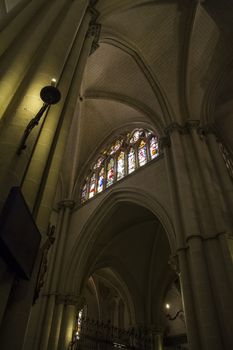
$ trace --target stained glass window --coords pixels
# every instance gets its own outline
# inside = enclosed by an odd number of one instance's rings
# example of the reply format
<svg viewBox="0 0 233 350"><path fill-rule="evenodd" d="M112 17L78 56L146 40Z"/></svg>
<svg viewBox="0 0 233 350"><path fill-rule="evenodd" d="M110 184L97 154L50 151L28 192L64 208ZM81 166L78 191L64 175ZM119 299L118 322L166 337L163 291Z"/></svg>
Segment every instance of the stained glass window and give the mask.
<svg viewBox="0 0 233 350"><path fill-rule="evenodd" d="M106 186L108 187L113 184L115 175L114 172L115 172L114 169L114 158L110 158L110 159L107 166L107 182Z"/></svg>
<svg viewBox="0 0 233 350"><path fill-rule="evenodd" d="M93 168L94 169L98 169L101 165L104 159L104 157L100 156L102 157L99 157Z"/></svg>
<svg viewBox="0 0 233 350"><path fill-rule="evenodd" d="M87 181L83 186L81 192L81 202L84 202L87 198Z"/></svg>
<svg viewBox="0 0 233 350"><path fill-rule="evenodd" d="M124 177L125 175L125 153L122 151L121 151L118 157L117 162L117 180L118 180Z"/></svg>
<svg viewBox="0 0 233 350"><path fill-rule="evenodd" d="M76 330L75 335L76 339L78 339L79 341L80 337L81 329L82 325L83 309L79 311L78 316Z"/></svg>
<svg viewBox="0 0 233 350"><path fill-rule="evenodd" d="M128 172L129 174L133 172L134 171L136 167L135 154L134 148L131 147L128 154Z"/></svg>
<svg viewBox="0 0 233 350"><path fill-rule="evenodd" d="M109 153L112 154L114 153L121 147L122 143L123 140L117 140L114 145L111 146L110 151Z"/></svg>
<svg viewBox="0 0 233 350"><path fill-rule="evenodd" d="M131 139L130 138L130 143L134 143L138 141L140 136L140 131L138 130L134 132Z"/></svg>
<svg viewBox="0 0 233 350"><path fill-rule="evenodd" d="M156 158L159 154L159 148L158 141L156 137L152 137L150 140L150 153L151 159L152 159Z"/></svg>
<svg viewBox="0 0 233 350"><path fill-rule="evenodd" d="M103 191L104 186L105 174L104 168L103 166L99 174L98 180L98 184L97 191L98 193Z"/></svg>
<svg viewBox="0 0 233 350"><path fill-rule="evenodd" d="M85 202L89 198L91 198L97 194L102 192L113 184L115 180L119 180L133 172L139 167L143 166L150 160L152 160L159 156L159 149L158 138L152 131L143 129L136 129L119 137L110 145L101 151L99 155L96 159L91 169L91 176L88 176L85 183L81 189L81 203ZM229 160L225 160L227 164L228 168L230 168L231 164Z"/></svg>
<svg viewBox="0 0 233 350"><path fill-rule="evenodd" d="M230 176L233 178L233 160L231 156L231 155L227 149L223 144L224 143L219 142L219 147L221 152L226 165L228 171Z"/></svg>
<svg viewBox="0 0 233 350"><path fill-rule="evenodd" d="M139 166L142 166L146 164L147 162L147 148L146 143L142 140L139 145L138 152L138 156Z"/></svg>
<svg viewBox="0 0 233 350"><path fill-rule="evenodd" d="M91 198L95 195L96 179L96 175L94 172L90 180L89 196L89 198Z"/></svg>

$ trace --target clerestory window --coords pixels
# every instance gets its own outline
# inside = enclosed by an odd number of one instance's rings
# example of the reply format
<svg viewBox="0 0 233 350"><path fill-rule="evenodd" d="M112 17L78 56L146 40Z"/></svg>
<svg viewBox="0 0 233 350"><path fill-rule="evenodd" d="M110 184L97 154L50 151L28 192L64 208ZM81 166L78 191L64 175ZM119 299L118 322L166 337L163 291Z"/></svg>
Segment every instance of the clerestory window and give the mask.
<svg viewBox="0 0 233 350"><path fill-rule="evenodd" d="M137 169L143 166L152 160L158 157L160 153L159 148L158 138L155 134L148 130L142 129L137 129L119 137L108 147L101 152L95 161L81 188L81 202L83 203L97 194L101 192L126 176L132 173Z"/></svg>
<svg viewBox="0 0 233 350"><path fill-rule="evenodd" d="M232 157L230 153L223 143L219 142L219 148L225 163L229 174L232 179L233 179L233 161Z"/></svg>

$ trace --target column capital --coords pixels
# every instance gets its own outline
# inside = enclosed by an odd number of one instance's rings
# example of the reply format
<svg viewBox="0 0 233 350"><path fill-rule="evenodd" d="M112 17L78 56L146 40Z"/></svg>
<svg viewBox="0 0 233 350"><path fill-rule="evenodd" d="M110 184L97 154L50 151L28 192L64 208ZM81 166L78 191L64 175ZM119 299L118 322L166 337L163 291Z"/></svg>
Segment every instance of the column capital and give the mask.
<svg viewBox="0 0 233 350"><path fill-rule="evenodd" d="M58 202L58 209L67 208L73 209L75 205L75 201L71 199L63 199L65 200L60 200L62 201Z"/></svg>
<svg viewBox="0 0 233 350"><path fill-rule="evenodd" d="M180 271L180 269L178 257L177 255L172 255L169 257L168 264L169 264L171 269L177 274L179 275Z"/></svg>
<svg viewBox="0 0 233 350"><path fill-rule="evenodd" d="M216 128L214 124L207 124L201 127L200 128L201 132L205 135L207 135L212 134L216 136Z"/></svg>
<svg viewBox="0 0 233 350"><path fill-rule="evenodd" d="M91 15L91 19L89 27L87 34L87 37L93 37L93 40L90 52L90 56L99 46L99 44L98 44L101 28L101 24L97 22L100 12L94 7L98 1L99 0L90 0L87 10Z"/></svg>
<svg viewBox="0 0 233 350"><path fill-rule="evenodd" d="M90 3L88 7L87 6L87 10L91 15L91 23L95 23L97 19L98 18L100 13L99 12L94 6L95 6L96 2L92 1L90 1Z"/></svg>
<svg viewBox="0 0 233 350"><path fill-rule="evenodd" d="M95 51L99 46L99 40L101 28L101 24L95 22L95 23L91 21L87 34L87 37L93 37L93 40L90 52L90 55L95 52Z"/></svg>
<svg viewBox="0 0 233 350"><path fill-rule="evenodd" d="M162 150L167 147L170 147L171 143L170 136L168 135L166 136L162 136L164 137L159 138L159 146L160 150Z"/></svg>
<svg viewBox="0 0 233 350"><path fill-rule="evenodd" d="M200 125L200 121L198 120L189 120L184 124L182 125L176 122L173 122L164 129L165 136L166 135L170 135L172 132L177 131L181 134L189 134L192 129L196 129L199 133Z"/></svg>
<svg viewBox="0 0 233 350"><path fill-rule="evenodd" d="M70 294L57 294L56 297L56 304L72 305L76 305L75 306L79 304L79 298L80 300L79 296L74 295Z"/></svg>

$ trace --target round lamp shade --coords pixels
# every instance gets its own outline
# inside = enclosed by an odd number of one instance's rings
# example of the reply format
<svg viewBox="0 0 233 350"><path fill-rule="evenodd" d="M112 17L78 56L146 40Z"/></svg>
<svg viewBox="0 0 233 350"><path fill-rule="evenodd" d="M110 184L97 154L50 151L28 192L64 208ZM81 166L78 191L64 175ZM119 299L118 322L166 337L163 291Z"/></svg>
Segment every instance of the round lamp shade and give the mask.
<svg viewBox="0 0 233 350"><path fill-rule="evenodd" d="M56 87L52 86L46 86L43 88L42 89L40 93L40 96L43 102L49 105L58 103L59 102L61 98L61 94L59 90Z"/></svg>

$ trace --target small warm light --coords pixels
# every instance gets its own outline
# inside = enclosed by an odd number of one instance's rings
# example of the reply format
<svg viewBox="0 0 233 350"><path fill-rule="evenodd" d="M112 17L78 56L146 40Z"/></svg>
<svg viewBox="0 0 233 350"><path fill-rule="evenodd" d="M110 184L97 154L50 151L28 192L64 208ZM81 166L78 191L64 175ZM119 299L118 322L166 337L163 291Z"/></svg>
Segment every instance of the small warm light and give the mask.
<svg viewBox="0 0 233 350"><path fill-rule="evenodd" d="M166 309L170 309L170 304L166 303L168 304L165 305Z"/></svg>
<svg viewBox="0 0 233 350"><path fill-rule="evenodd" d="M51 84L52 86L56 86L57 80L54 78L51 79Z"/></svg>

